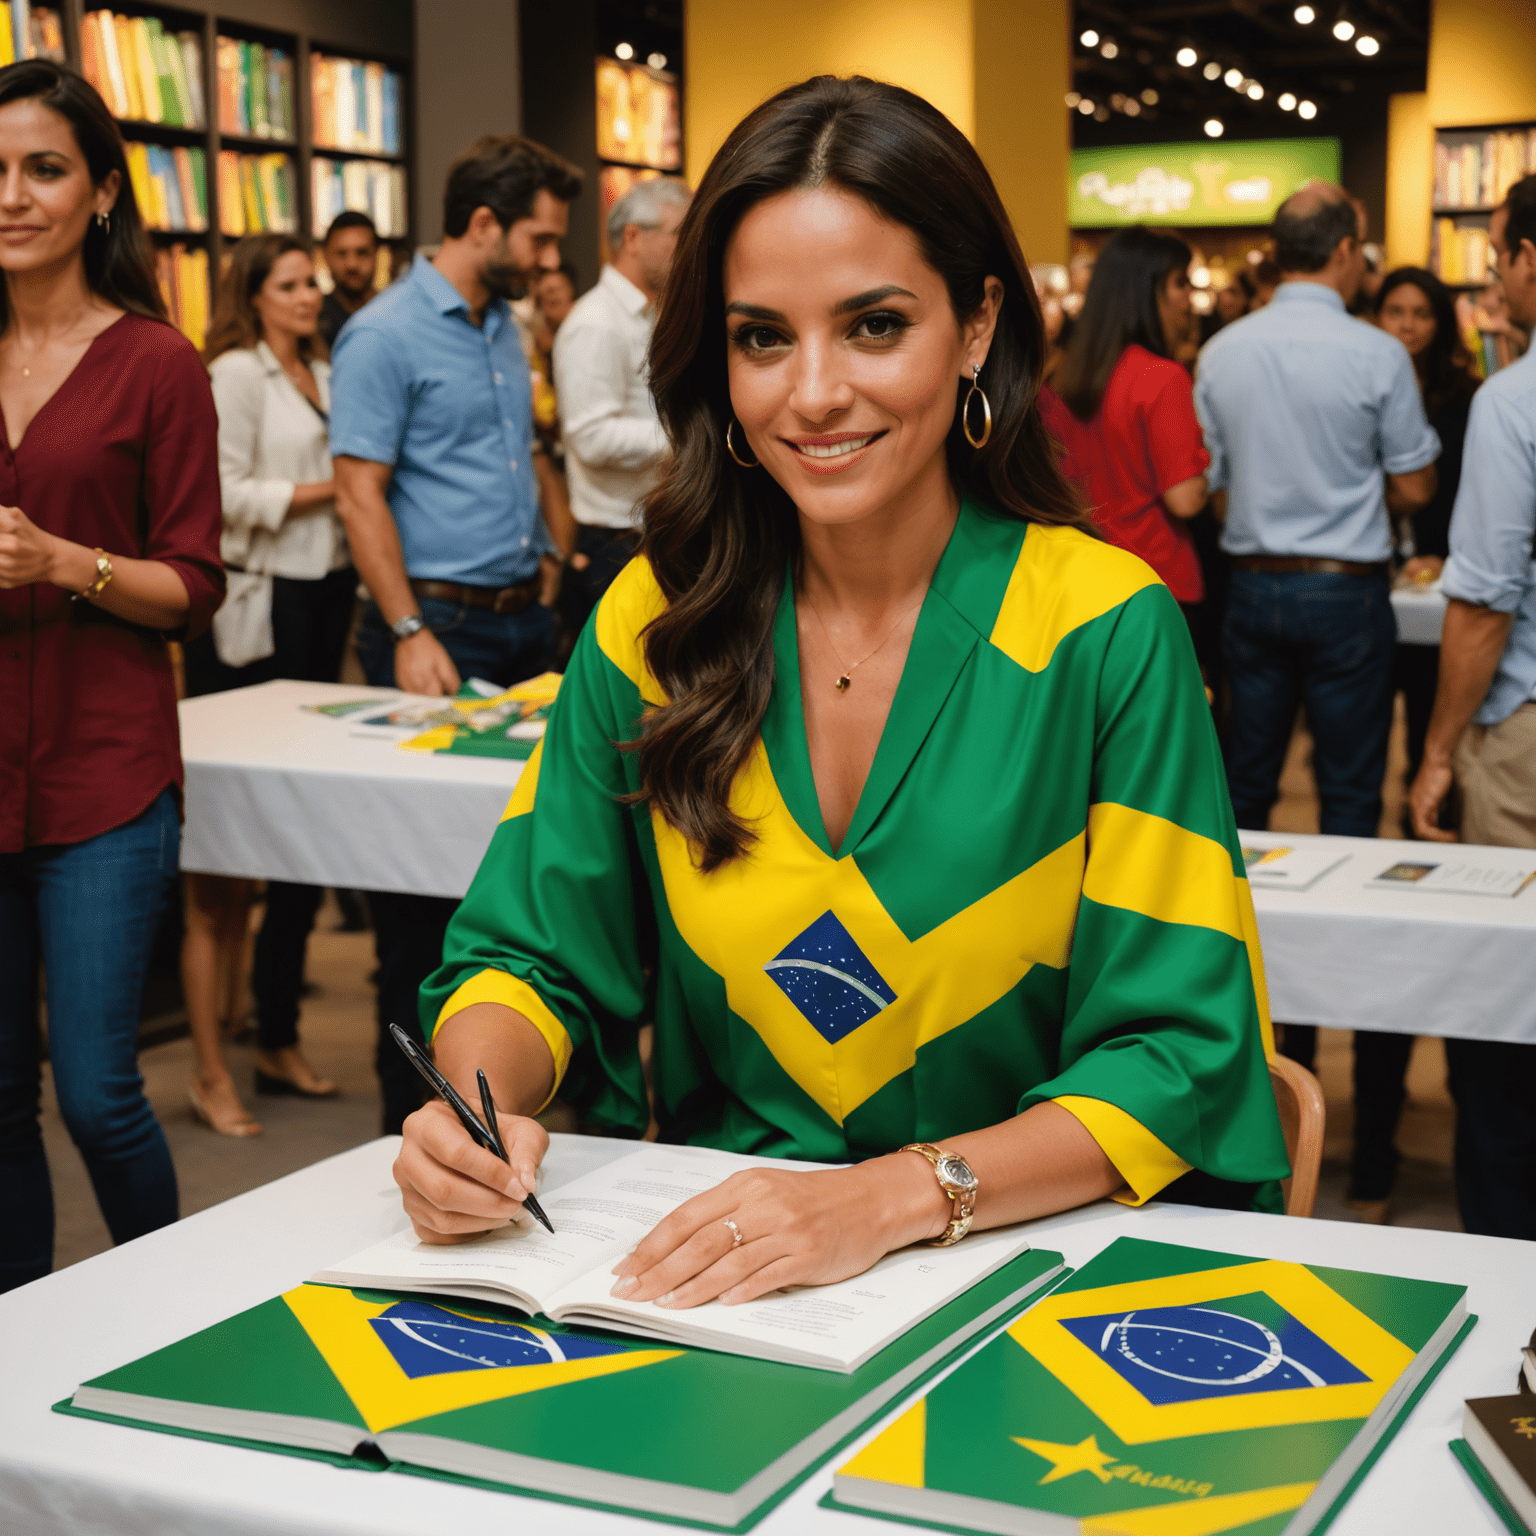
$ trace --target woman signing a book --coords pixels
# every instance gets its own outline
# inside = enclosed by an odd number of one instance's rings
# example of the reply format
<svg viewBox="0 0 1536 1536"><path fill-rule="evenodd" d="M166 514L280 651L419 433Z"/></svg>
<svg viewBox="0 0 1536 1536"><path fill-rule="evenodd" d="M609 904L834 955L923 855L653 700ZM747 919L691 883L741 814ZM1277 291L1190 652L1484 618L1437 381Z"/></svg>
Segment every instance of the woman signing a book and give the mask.
<svg viewBox="0 0 1536 1536"><path fill-rule="evenodd" d="M1287 1163L1265 1061L1270 1045L1254 919L1204 692L1177 603L1139 558L1099 540L1058 468L1036 404L1045 343L1038 300L997 190L969 141L930 104L894 86L822 76L781 93L743 120L713 160L685 219L650 353L653 390L674 452L644 506L643 552L618 578L579 641L541 748L528 763L421 1000L439 1067L472 1103L483 1066L503 1116L511 1168L472 1142L443 1103L409 1118L395 1173L419 1238L449 1243L520 1217L548 1139L534 1117L557 1091L589 1122L639 1137L650 1115L637 1031L655 1019L654 1108L663 1139L849 1167L740 1173L668 1215L616 1269L615 1295L680 1307L854 1276L894 1249L1036 1217L1111 1195L1135 1205L1160 1192L1275 1209Z"/></svg>

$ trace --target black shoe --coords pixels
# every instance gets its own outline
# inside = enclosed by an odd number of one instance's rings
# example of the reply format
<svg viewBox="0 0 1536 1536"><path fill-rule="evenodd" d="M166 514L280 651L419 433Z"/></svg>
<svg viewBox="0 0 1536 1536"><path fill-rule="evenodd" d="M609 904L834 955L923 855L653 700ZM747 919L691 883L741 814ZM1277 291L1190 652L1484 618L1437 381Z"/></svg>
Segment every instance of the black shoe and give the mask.
<svg viewBox="0 0 1536 1536"><path fill-rule="evenodd" d="M256 1068L255 1075L255 1091L258 1096L294 1096L309 1099L329 1099L337 1096L340 1090L334 1086L324 1092L316 1092L304 1089L290 1079L272 1075Z"/></svg>

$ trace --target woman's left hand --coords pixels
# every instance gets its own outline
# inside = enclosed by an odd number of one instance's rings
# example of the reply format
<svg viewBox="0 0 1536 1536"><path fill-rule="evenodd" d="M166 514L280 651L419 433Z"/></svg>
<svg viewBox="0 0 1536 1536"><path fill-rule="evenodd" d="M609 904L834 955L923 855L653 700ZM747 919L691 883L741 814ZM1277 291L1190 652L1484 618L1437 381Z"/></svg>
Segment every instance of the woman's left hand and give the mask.
<svg viewBox="0 0 1536 1536"><path fill-rule="evenodd" d="M830 1283L862 1273L888 1252L943 1232L951 1208L922 1157L894 1154L852 1168L805 1171L760 1168L737 1173L718 1186L690 1200L662 1220L612 1272L618 1277L612 1295L627 1300L685 1309L717 1298L728 1304L744 1303L781 1287ZM739 1245L727 1219L741 1232Z"/></svg>
<svg viewBox="0 0 1536 1536"><path fill-rule="evenodd" d="M7 589L53 579L51 573L56 553L55 546L59 541L38 527L18 508L0 506L0 589Z"/></svg>

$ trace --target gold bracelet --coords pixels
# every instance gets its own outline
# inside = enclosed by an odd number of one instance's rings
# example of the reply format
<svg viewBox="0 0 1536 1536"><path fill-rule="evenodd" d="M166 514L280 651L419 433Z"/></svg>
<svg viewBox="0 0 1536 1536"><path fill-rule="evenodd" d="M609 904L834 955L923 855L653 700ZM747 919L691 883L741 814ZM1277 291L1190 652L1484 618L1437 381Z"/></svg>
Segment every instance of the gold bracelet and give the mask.
<svg viewBox="0 0 1536 1536"><path fill-rule="evenodd" d="M113 566L110 558L100 547L94 549L97 576L94 581L86 588L72 596L72 601L91 600L99 596L113 578Z"/></svg>

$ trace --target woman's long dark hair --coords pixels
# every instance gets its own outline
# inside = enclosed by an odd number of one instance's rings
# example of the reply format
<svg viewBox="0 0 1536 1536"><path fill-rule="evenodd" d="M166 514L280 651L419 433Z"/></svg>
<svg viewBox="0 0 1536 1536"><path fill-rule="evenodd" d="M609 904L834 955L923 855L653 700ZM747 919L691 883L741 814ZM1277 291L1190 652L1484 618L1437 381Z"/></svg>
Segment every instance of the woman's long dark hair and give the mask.
<svg viewBox="0 0 1536 1536"><path fill-rule="evenodd" d="M1428 300L1436 323L1436 334L1415 363L1421 383L1426 413L1431 418L1453 400L1474 393L1479 382L1473 371L1471 357L1462 340L1452 293L1440 279L1428 270L1416 267L1399 267L1386 276L1376 298L1378 316L1391 291L1409 284L1420 289Z"/></svg>
<svg viewBox="0 0 1536 1536"><path fill-rule="evenodd" d="M234 247L220 285L203 352L204 362L211 363L226 351L254 348L262 337L261 321L252 301L263 286L277 261L284 255L295 252L311 255L310 244L294 235L271 232L245 236ZM318 334L298 339L298 355L307 361L329 355L323 338Z"/></svg>
<svg viewBox="0 0 1536 1536"><path fill-rule="evenodd" d="M1116 231L1098 256L1086 298L1066 356L1053 378L1053 388L1074 415L1085 422L1095 417L1114 368L1127 347L1136 344L1159 356L1169 356L1158 304L1159 295L1171 274L1189 267L1191 248L1178 237L1135 226Z"/></svg>
<svg viewBox="0 0 1536 1536"><path fill-rule="evenodd" d="M94 185L99 186L116 170L120 187L105 230L92 218L88 224L82 253L86 282L93 292L120 309L169 323L134 192L121 137L106 104L91 84L72 69L47 59L19 61L0 69L0 108L15 101L35 99L64 118L70 125ZM8 323L6 289L0 283L0 330Z"/></svg>
<svg viewBox="0 0 1536 1536"><path fill-rule="evenodd" d="M991 403L993 429L985 448L972 449L963 435L959 407L967 386L957 379L955 418L945 445L951 478L961 492L1017 518L1092 529L1062 474L1036 404L1046 345L1038 298L1005 209L975 148L935 107L907 90L867 79L820 76L781 92L745 117L714 156L683 223L650 350L650 380L673 453L645 504L643 547L668 606L644 634L647 662L670 702L646 713L639 742L640 794L692 843L705 871L746 852L753 835L728 806L729 788L757 741L774 682L772 627L786 568L801 553L796 508L766 471L741 469L728 458L724 438L731 419L722 271L726 246L743 215L762 199L793 189L841 188L864 198L881 216L914 232L926 260L944 279L957 324L981 307L987 276L1000 278L1005 296L981 382Z"/></svg>

